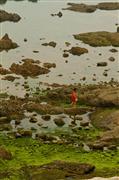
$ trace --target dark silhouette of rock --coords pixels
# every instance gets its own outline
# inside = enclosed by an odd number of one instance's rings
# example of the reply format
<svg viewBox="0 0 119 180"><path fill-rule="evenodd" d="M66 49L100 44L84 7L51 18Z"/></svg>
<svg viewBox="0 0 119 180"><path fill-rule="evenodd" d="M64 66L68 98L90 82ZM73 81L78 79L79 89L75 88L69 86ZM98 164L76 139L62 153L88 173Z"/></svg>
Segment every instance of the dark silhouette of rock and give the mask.
<svg viewBox="0 0 119 180"><path fill-rule="evenodd" d="M0 22L8 21L17 22L22 18L17 14L13 13L15 14L11 13L9 13L3 10L0 10Z"/></svg>

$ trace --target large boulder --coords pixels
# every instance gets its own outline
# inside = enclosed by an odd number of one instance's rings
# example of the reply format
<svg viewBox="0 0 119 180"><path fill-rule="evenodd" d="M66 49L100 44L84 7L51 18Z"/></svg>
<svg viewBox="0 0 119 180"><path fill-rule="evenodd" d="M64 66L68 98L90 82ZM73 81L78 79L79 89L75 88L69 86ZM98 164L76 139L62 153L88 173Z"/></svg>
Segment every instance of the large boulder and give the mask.
<svg viewBox="0 0 119 180"><path fill-rule="evenodd" d="M1 40L0 38L0 51L6 50L7 51L11 49L14 49L18 47L17 43L13 42L9 37L8 34L5 34L2 38Z"/></svg>

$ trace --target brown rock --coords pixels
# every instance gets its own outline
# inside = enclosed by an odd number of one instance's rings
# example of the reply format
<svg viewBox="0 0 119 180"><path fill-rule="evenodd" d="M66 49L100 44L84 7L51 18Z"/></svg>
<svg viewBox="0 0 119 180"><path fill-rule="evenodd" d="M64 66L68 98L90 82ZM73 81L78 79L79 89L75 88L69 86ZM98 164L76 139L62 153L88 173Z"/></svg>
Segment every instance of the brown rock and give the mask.
<svg viewBox="0 0 119 180"><path fill-rule="evenodd" d="M88 53L88 50L84 48L78 47L72 47L69 51L71 54L80 56L81 55L85 53Z"/></svg>
<svg viewBox="0 0 119 180"><path fill-rule="evenodd" d="M0 51L6 50L7 51L11 49L14 49L18 47L18 46L15 42L11 42L13 41L9 38L8 34L5 34L1 40L0 38Z"/></svg>
<svg viewBox="0 0 119 180"><path fill-rule="evenodd" d="M0 11L0 22L7 21L18 22L21 18L19 15L14 13L14 14L6 12L7 11L1 10Z"/></svg>

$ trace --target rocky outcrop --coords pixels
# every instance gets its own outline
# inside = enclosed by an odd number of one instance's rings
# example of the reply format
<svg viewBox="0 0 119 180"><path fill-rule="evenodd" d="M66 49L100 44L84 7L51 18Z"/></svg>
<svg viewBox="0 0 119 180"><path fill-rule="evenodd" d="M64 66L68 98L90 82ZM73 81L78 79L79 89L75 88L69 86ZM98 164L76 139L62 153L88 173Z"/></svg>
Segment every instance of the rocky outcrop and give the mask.
<svg viewBox="0 0 119 180"><path fill-rule="evenodd" d="M22 18L17 14L13 13L15 14L11 13L9 13L3 10L0 10L0 22L8 21L17 22Z"/></svg>
<svg viewBox="0 0 119 180"><path fill-rule="evenodd" d="M80 34L74 35L74 38L78 40L80 40L86 44L90 44L88 45L96 47L101 46L114 46L119 47L119 33L115 32L99 31L97 32L82 33Z"/></svg>
<svg viewBox="0 0 119 180"><path fill-rule="evenodd" d="M50 70L46 68L44 68L40 66L37 64L35 64L35 62L28 59L28 61L26 60L22 63L24 64L18 65L20 64L13 63L10 68L11 72L12 72L18 75L22 75L24 77L29 77L27 76L31 77L35 77L42 74L46 74L50 72Z"/></svg>
<svg viewBox="0 0 119 180"><path fill-rule="evenodd" d="M14 49L18 47L17 43L13 42L9 37L8 34L5 34L2 38L1 40L0 38L0 51L6 50L7 51L11 49Z"/></svg>
<svg viewBox="0 0 119 180"><path fill-rule="evenodd" d="M11 74L11 70L10 72L9 70L2 67L0 67L0 74L2 75Z"/></svg>
<svg viewBox="0 0 119 180"><path fill-rule="evenodd" d="M97 106L101 107L103 106L107 107L114 106L119 106L119 88L117 87L113 88L115 87L101 87L102 86L89 90L87 90L80 95L80 101L81 101L89 105Z"/></svg>
<svg viewBox="0 0 119 180"><path fill-rule="evenodd" d="M69 51L71 54L80 56L81 55L85 53L88 53L88 50L86 48L76 47L72 47Z"/></svg>

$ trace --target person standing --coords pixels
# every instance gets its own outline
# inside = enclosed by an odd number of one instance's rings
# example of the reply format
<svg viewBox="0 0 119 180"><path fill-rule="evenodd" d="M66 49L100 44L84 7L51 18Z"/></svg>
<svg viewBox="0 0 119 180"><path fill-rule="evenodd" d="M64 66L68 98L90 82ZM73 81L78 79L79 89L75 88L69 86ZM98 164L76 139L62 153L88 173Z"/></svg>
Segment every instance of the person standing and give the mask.
<svg viewBox="0 0 119 180"><path fill-rule="evenodd" d="M71 105L76 105L76 104L78 100L78 95L77 90L78 89L74 88L71 94Z"/></svg>

